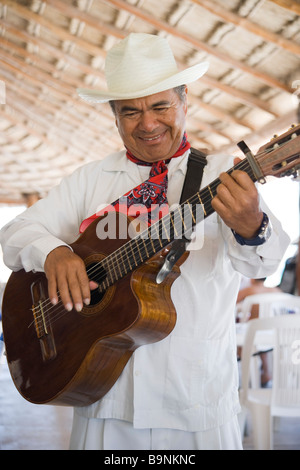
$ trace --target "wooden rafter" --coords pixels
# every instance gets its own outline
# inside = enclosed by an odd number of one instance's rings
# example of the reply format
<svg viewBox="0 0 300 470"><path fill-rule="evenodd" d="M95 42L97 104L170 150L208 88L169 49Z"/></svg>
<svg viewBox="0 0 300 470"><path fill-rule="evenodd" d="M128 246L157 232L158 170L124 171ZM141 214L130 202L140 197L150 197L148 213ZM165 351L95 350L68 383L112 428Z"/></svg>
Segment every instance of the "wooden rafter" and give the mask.
<svg viewBox="0 0 300 470"><path fill-rule="evenodd" d="M249 20L225 8L219 4L214 1L208 0L189 0L194 3L204 8L208 11L224 20L224 22L233 24L238 27L240 27L260 37L266 41L274 44L279 47L284 49L294 54L300 55L300 45L295 42L285 38L281 34L276 34ZM278 3L283 3L281 2L275 2Z"/></svg>
<svg viewBox="0 0 300 470"><path fill-rule="evenodd" d="M246 63L236 60L232 57L226 54L221 52L215 48L210 46L204 42L199 40L192 36L181 31L177 28L172 26L165 21L158 19L139 8L122 0L105 0L105 2L110 4L119 9L122 9L130 13L152 25L155 28L159 30L163 30L176 37L186 41L198 50L204 51L220 60L237 69L239 69L243 72L253 76L267 85L273 87L292 93L293 90L287 85L276 78L266 74L255 68L247 65Z"/></svg>
<svg viewBox="0 0 300 470"><path fill-rule="evenodd" d="M281 7L290 11L300 16L300 6L299 1L287 0L268 0L271 2L276 4Z"/></svg>
<svg viewBox="0 0 300 470"><path fill-rule="evenodd" d="M48 44L41 38L34 37L33 35L25 31L21 31L9 24L7 20L0 19L0 25L2 25L5 30L20 40L31 43L46 51L58 60L62 60L66 63L74 67L79 70L84 74L91 75L98 77L104 80L104 75L102 71L98 70L87 64L84 64L74 57ZM242 103L248 106L261 108L268 112L273 113L267 103L252 96L251 95L228 85L222 85L221 83L205 77L206 82L208 86L216 88L234 97ZM190 100L199 107L204 109L209 113L224 122L230 122L248 128L252 128L249 124L242 119L238 119L221 110L216 107L203 102L195 96L190 95Z"/></svg>
<svg viewBox="0 0 300 470"><path fill-rule="evenodd" d="M250 94L214 79L206 74L202 79L203 83L206 83L208 87L217 89L232 96L240 102L248 106L253 107L260 108L270 113L275 115L268 103ZM43 25L45 28L49 28L59 39L63 40L67 39L71 42L73 37L75 44L83 50L88 53L92 52L90 43L74 36L62 29L56 26L53 28L52 23L39 15L25 9L26 11L25 17L29 20L31 20ZM16 9L14 9L14 1L6 0L6 1L14 10L17 14L24 15L24 7L17 5ZM96 75L101 75L101 72L91 68L91 71ZM100 50L102 55L104 55L103 50L97 47L97 51ZM183 68L186 65L178 63L179 66ZM111 34L115 33L116 29L115 27ZM55 0L55 4L62 3ZM174 30L176 35L176 28L171 28ZM123 32L124 38L127 34ZM63 7L65 12L67 7ZM112 0L105 0L108 1Z"/></svg>
<svg viewBox="0 0 300 470"><path fill-rule="evenodd" d="M243 8L244 17L239 15L246 2L241 2L233 12L227 3L216 0L169 0L160 3L155 0L89 0L81 1L49 0L2 0L0 4L0 83L1 89L0 118L1 140L0 162L1 166L0 202L25 201L24 194L37 191L42 196L66 174L87 161L100 159L124 147L115 127L114 117L108 104L91 105L78 97L76 87L105 89L104 63L107 51L115 42L134 32L145 30L157 34L170 35L178 48L177 64L180 70L205 57L211 62L211 69L198 81L188 86L188 101L187 130L190 142L195 148L205 148L210 152L238 153L236 143L243 138L252 149L272 135L288 128L297 115L297 94L294 86L299 78L299 38L297 30L297 14L299 15L299 1L273 1L280 6L271 8L274 22L268 22L268 30L257 16L270 11L269 0L260 1L256 10L257 0L247 0L247 8ZM193 36L199 16L204 20L203 35L210 40L207 44ZM281 13L287 20L289 39L281 37L279 29L283 23ZM270 73L264 72L261 66L270 67L270 52L281 66L270 68ZM233 54L227 46L235 40L236 49ZM261 60L260 65L249 67L247 63L253 63ZM227 47L228 53L221 54L222 49ZM282 11L280 7L286 8L290 13ZM211 46L214 40L219 45ZM284 83L291 84L290 90Z"/></svg>

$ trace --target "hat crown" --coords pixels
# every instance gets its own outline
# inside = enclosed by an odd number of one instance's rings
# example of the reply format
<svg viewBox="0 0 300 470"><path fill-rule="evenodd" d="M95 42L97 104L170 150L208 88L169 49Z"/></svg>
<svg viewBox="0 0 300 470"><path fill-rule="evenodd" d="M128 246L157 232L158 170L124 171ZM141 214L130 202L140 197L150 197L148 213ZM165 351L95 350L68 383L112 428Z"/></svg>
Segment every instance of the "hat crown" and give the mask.
<svg viewBox="0 0 300 470"><path fill-rule="evenodd" d="M105 65L105 72L108 89L113 93L121 92L129 94L133 90L137 91L149 88L177 73L178 69L171 49L166 40L158 36L141 33L132 33L112 48L107 54Z"/></svg>

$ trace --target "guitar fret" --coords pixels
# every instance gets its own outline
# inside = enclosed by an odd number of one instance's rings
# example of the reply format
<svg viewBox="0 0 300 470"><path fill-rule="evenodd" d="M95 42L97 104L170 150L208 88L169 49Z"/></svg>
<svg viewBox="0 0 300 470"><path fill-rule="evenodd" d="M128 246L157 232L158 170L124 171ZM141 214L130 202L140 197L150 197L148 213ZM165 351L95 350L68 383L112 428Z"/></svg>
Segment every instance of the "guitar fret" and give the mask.
<svg viewBox="0 0 300 470"><path fill-rule="evenodd" d="M196 219L195 219L192 207L189 202L188 200L187 202L188 206L193 220L194 224L196 224Z"/></svg>
<svg viewBox="0 0 300 470"><path fill-rule="evenodd" d="M205 206L203 203L199 193L197 193L198 198L203 209L205 216L207 215L206 211Z"/></svg>
<svg viewBox="0 0 300 470"><path fill-rule="evenodd" d="M156 235L155 240L159 240L159 243L162 249L163 246L161 242L160 233L159 235L159 230L157 230L157 227L158 223L154 223L151 227L151 228L155 229L157 237Z"/></svg>
<svg viewBox="0 0 300 470"><path fill-rule="evenodd" d="M143 261L143 258L141 254L138 242L139 242L139 239L137 239L136 238L135 243L137 247L138 253L141 261Z"/></svg>
<svg viewBox="0 0 300 470"><path fill-rule="evenodd" d="M122 258L122 264L124 268L125 272L126 275L128 271L127 271L126 267L126 263L124 261L123 254L123 250L120 250L121 260ZM120 268L119 267L120 274L121 272L121 278L122 276L122 272Z"/></svg>
<svg viewBox="0 0 300 470"><path fill-rule="evenodd" d="M150 257L148 252L146 243L145 242L144 238L141 238L144 246L144 250L145 248L147 258L149 258Z"/></svg>
<svg viewBox="0 0 300 470"><path fill-rule="evenodd" d="M125 247L125 254L129 265L130 271L132 270L132 266L131 265L129 255L128 257L127 247Z"/></svg>
<svg viewBox="0 0 300 470"><path fill-rule="evenodd" d="M148 232L150 242L152 246L153 254L156 253L156 252L153 242L150 232L150 229Z"/></svg>
<svg viewBox="0 0 300 470"><path fill-rule="evenodd" d="M115 267L115 263L112 263L113 270L115 275L115 279L118 279L118 277ZM117 266L119 269L119 265L117 262Z"/></svg>
<svg viewBox="0 0 300 470"><path fill-rule="evenodd" d="M183 233L181 232L186 230L186 226L184 220L183 216L182 218L181 206L180 206L176 208L176 214L174 210L174 216L175 226L176 224L176 220L175 222L176 215L179 215L180 221L179 219L180 227L180 234L181 234ZM179 236L177 231L176 230L177 236L177 237ZM182 229L183 227L183 231Z"/></svg>
<svg viewBox="0 0 300 470"><path fill-rule="evenodd" d="M110 277L111 284L112 283L114 282L114 278L113 278L111 270L109 268L109 261L111 261L107 258L106 258L101 262L104 262L104 265L106 265L106 270L105 270L107 275L104 282L108 282L108 286L109 284L108 277ZM113 264L112 265L113 267Z"/></svg>
<svg viewBox="0 0 300 470"><path fill-rule="evenodd" d="M175 234L176 237L178 237L178 232L177 232L173 218L173 213L170 213L170 218Z"/></svg>
<svg viewBox="0 0 300 470"><path fill-rule="evenodd" d="M138 265L135 258L134 253L131 242L130 245L130 246L133 257L134 262L137 267Z"/></svg>
<svg viewBox="0 0 300 470"><path fill-rule="evenodd" d="M164 230L166 235L166 239L167 239L169 243L170 241L170 239L169 234L165 226L163 219L161 219L162 226Z"/></svg>

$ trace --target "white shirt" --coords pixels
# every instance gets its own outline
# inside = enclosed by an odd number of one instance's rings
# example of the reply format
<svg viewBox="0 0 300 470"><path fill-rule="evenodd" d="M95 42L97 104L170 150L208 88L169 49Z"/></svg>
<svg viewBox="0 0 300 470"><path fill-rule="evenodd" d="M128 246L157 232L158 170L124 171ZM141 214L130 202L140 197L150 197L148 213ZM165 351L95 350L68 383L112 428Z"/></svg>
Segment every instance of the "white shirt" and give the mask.
<svg viewBox="0 0 300 470"><path fill-rule="evenodd" d="M181 274L172 285L171 296L177 312L177 323L169 336L157 343L140 347L135 352L116 383L103 399L89 406L78 408L78 413L91 418L114 418L132 421L135 428L170 428L191 431L201 431L219 426L231 419L239 410L235 331L235 305L241 274L250 278L268 276L276 269L289 243L289 238L282 229L280 224L261 200L261 206L272 221L273 231L269 240L259 247L239 246L229 229L215 213L196 227L202 243L190 243L190 255L181 268ZM85 165L63 180L59 186L51 190L46 198L38 202L2 229L1 236L5 262L13 270L20 269L42 271L47 254L57 246L71 243L77 238L80 222L148 178L149 167L139 166L124 158L125 151L110 155L105 160ZM172 159L169 165L169 183L167 196L170 205L178 202L186 170L188 151L183 156ZM216 155L208 157L208 163L204 171L202 187L206 186L232 165L232 157Z"/></svg>

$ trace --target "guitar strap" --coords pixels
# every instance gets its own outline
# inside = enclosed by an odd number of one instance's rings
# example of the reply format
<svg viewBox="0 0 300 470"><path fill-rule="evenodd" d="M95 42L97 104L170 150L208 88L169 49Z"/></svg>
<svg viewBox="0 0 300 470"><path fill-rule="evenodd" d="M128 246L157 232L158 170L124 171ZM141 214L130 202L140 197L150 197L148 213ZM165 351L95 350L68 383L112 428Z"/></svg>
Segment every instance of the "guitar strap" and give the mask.
<svg viewBox="0 0 300 470"><path fill-rule="evenodd" d="M188 199L199 191L203 175L204 168L207 163L206 155L201 151L191 147L187 166L187 170L184 182L180 199L180 204L182 204ZM184 237L183 238L174 240L171 246L170 250L165 259L164 265L159 272L156 279L157 283L161 283L169 272L171 271L174 265L185 252L187 244L191 241Z"/></svg>
<svg viewBox="0 0 300 470"><path fill-rule="evenodd" d="M203 175L204 168L207 163L206 155L202 151L195 149L191 147L188 161L187 166L187 170L183 187L180 200L180 204L184 203L190 197L197 193L200 187Z"/></svg>

